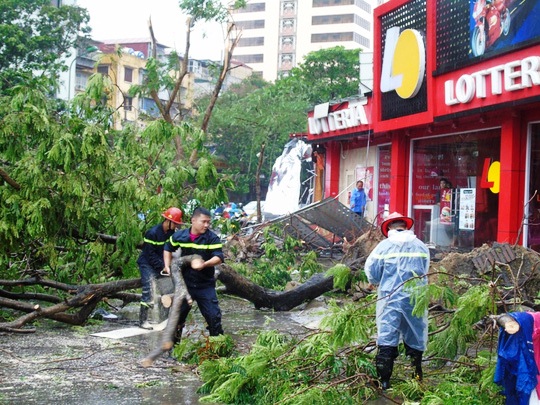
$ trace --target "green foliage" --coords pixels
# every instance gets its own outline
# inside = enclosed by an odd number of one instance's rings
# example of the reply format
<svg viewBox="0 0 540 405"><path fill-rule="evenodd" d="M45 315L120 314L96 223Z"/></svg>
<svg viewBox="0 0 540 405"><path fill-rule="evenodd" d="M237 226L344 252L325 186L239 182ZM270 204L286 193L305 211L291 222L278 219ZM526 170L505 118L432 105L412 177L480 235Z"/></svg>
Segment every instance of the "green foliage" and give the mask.
<svg viewBox="0 0 540 405"><path fill-rule="evenodd" d="M477 337L477 333L472 326L489 314L493 313L494 303L493 298L490 292L489 285L483 285L471 286L457 301L457 308L452 315L447 328L440 333L434 336L429 345L429 350L433 353L440 357L449 358L453 358L457 355L465 352L469 343L476 341Z"/></svg>
<svg viewBox="0 0 540 405"><path fill-rule="evenodd" d="M228 9L221 1L215 0L179 0L180 8L190 15L194 21L204 20L202 21L216 21L225 22L228 16ZM245 7L247 1L243 0L236 0L228 6L234 9Z"/></svg>
<svg viewBox="0 0 540 405"><path fill-rule="evenodd" d="M295 88L301 88L303 95L308 101L312 105L349 97L357 95L360 81L359 74L359 49L348 50L341 46L336 47L324 49L309 53L298 67L293 68L291 76L283 80L288 84L293 83Z"/></svg>
<svg viewBox="0 0 540 405"><path fill-rule="evenodd" d="M30 81L55 87L55 80L59 72L67 69L65 62L60 58L68 56L79 35L83 35L90 30L87 25L89 18L86 10L72 6L52 7L50 0L3 0L0 4L0 57L0 94L5 94L12 87L22 83Z"/></svg>
<svg viewBox="0 0 540 405"><path fill-rule="evenodd" d="M214 362L204 362L201 367L204 384L202 391L207 401L242 404L348 403L364 403L380 394L374 389L374 381L377 377L374 360L375 311L376 295L370 294L359 302L342 305L330 301L327 315L321 320L320 330L311 332L298 341L275 333L261 335L249 354L235 358L220 359ZM486 403L501 404L505 401L500 394L500 388L493 383L494 369L497 357L493 349L493 339L481 340L483 332L476 330L475 325L488 312L493 312L493 302L490 296L490 285L466 285L465 292L458 298L450 292L448 280L443 277L426 286L417 280L410 287L418 312L424 314L426 302L437 303L449 309L430 318L430 330L442 329L431 338L429 349L424 355L424 381L410 378L412 371L409 359L402 354L396 360L392 382L392 396L409 403L450 405L463 403L482 404ZM467 282L463 278L459 284L464 287ZM446 345L450 346L450 350L440 350ZM477 346L473 356L472 344ZM344 269L333 269L336 274Z"/></svg>
<svg viewBox="0 0 540 405"><path fill-rule="evenodd" d="M245 263L232 263L231 265L236 271L245 276L255 283L266 288L277 290L283 290L287 282L291 281L294 276L295 281L302 281L310 277L314 274L320 272L322 265L318 263L316 253L311 251L303 255L302 252L303 246L302 242L288 235L282 236L283 240L278 239L277 237L281 231L273 227L268 227L263 230L263 241L260 245L264 252L263 255L255 259L248 265Z"/></svg>
<svg viewBox="0 0 540 405"><path fill-rule="evenodd" d="M450 370L441 376L437 384L426 387L421 404L430 405L452 405L458 403L464 403L477 405L486 404L501 405L505 403L504 396L500 395L501 388L493 383L493 376L495 364L493 359L487 359L493 355L483 351L479 356L475 363L482 366L480 373L478 368L462 366ZM490 365L482 364L488 360Z"/></svg>
<svg viewBox="0 0 540 405"><path fill-rule="evenodd" d="M161 214L169 205L183 207L185 202L195 197L205 206L212 206L226 194L230 181L217 173L212 165L202 132L189 125L174 125L163 119L154 120L141 131L135 126L126 126L121 130L114 129L112 124L115 111L103 102L103 96L112 92L110 80L97 73L90 78L86 92L78 95L68 109L59 111L56 101L48 98L49 88L32 83L11 87L9 95L0 96L0 168L18 187L2 182L0 189L0 267L6 269L4 274L14 278L23 271L39 269L48 277L71 284L105 281L107 275L137 277L138 273L135 261L138 255L137 245L141 242L143 233L149 227L162 221ZM197 161L176 160L175 140L181 138L189 152L197 151ZM116 238L116 244L107 243L97 235L110 235Z"/></svg>
<svg viewBox="0 0 540 405"><path fill-rule="evenodd" d="M335 288L342 290L346 290L347 286L351 280L352 277L350 268L342 263L338 263L326 271L325 275L329 277L333 276L334 289Z"/></svg>
<svg viewBox="0 0 540 405"><path fill-rule="evenodd" d="M325 317L321 323L321 328L334 331L329 339L330 343L333 347L340 347L360 341L368 341L373 332L374 321L373 312L366 312L366 307L360 307L354 304L349 304L339 308L334 301L331 301L329 306L330 314Z"/></svg>
<svg viewBox="0 0 540 405"><path fill-rule="evenodd" d="M192 364L199 364L206 360L215 359L222 357L230 356L233 352L234 348L234 342L230 335L220 335L218 336L211 336L203 339L195 340L184 338L173 348L173 356L181 361L182 361Z"/></svg>

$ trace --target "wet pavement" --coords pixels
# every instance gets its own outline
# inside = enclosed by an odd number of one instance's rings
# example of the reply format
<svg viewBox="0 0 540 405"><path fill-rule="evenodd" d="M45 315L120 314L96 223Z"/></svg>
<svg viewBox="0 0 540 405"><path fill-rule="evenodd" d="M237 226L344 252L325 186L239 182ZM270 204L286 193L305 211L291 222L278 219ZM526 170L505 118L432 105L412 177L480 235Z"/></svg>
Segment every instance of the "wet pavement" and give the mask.
<svg viewBox="0 0 540 405"><path fill-rule="evenodd" d="M197 390L202 383L191 366L169 361L165 355L157 359L152 367L142 368L139 362L159 344L160 333L156 332L120 339L114 339L91 336L92 333L107 331L134 326L137 315L138 306L131 306L117 313L119 320L94 322L84 327L73 327L47 320L38 321L36 334L0 334L0 404L76 404L80 405L149 404L200 404ZM256 311L251 303L234 298L221 298L224 330L233 337L239 351L247 350L260 332L266 330L273 330L296 335L305 334L308 330L299 323L302 319L300 311L286 312ZM187 333L196 336L202 332L203 321L199 311L193 310L193 318L186 326ZM306 316L305 323L314 321Z"/></svg>

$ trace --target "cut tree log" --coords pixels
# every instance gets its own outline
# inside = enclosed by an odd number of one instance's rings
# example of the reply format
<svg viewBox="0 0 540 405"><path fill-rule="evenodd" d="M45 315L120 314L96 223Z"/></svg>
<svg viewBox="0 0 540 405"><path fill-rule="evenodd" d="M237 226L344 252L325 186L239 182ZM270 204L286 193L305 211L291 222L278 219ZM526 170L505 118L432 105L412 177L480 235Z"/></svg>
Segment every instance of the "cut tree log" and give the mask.
<svg viewBox="0 0 540 405"><path fill-rule="evenodd" d="M226 264L221 264L218 279L225 285L227 293L249 300L254 304L256 309L268 308L278 311L288 311L304 303L312 300L333 289L333 277L329 277L322 273L318 273L314 275L304 283L293 289L286 291L278 291L267 289L256 284L247 279Z"/></svg>
<svg viewBox="0 0 540 405"><path fill-rule="evenodd" d="M190 306L192 301L184 281L181 270L185 266L194 264L197 266L202 260L201 256L197 255L190 255L182 257L175 258L171 265L171 275L175 289L169 312L169 316L166 327L161 334L160 344L149 354L141 362L142 367L150 367L156 359L166 351L173 348L175 335L177 330L181 307L184 300L186 300Z"/></svg>

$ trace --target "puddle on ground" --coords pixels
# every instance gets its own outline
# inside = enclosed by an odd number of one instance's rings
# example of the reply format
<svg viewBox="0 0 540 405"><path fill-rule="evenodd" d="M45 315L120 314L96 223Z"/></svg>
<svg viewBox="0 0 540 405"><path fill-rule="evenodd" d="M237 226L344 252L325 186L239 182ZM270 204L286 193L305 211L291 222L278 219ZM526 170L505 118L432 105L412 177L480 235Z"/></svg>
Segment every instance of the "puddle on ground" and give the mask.
<svg viewBox="0 0 540 405"><path fill-rule="evenodd" d="M90 336L90 334L134 326L138 317L138 305L131 305L117 312L118 320L90 324L84 327L73 327L47 320L40 320L35 334L0 334L0 404L75 404L79 405L154 404L158 405L179 404L199 404L200 395L196 393L202 383L190 367L168 360L165 355L157 359L153 366L145 369L138 365L140 361L160 343L160 333L156 332L120 339L114 339ZM225 332L231 335L239 348L248 348L261 331L273 330L294 335L306 334L307 330L302 324L301 311L286 312L258 311L247 301L229 297L220 297ZM186 326L187 334L202 334L203 321L199 311L195 309L191 318ZM312 320L307 318L305 324Z"/></svg>

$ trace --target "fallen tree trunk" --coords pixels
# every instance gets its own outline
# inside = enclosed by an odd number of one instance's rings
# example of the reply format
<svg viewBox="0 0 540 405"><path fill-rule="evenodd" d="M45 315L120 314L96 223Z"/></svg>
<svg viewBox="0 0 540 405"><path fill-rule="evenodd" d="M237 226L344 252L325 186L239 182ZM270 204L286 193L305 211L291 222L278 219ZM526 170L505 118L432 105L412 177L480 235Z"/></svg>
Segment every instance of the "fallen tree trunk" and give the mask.
<svg viewBox="0 0 540 405"><path fill-rule="evenodd" d="M51 306L42 308L40 305L17 301L9 298L4 298L0 299L0 306L6 307L28 313L11 322L0 323L0 331L24 333L31 333L36 330L32 328L23 329L23 326L30 322L43 317L74 325L80 325L84 324L96 306L103 298L111 296L122 291L137 288L141 286L140 279L131 279L99 284L94 284L77 287L76 295L69 299ZM31 284L36 285L36 284L49 286L54 285L62 289L66 286L46 280L32 280ZM82 308L76 313L72 314L65 312L74 308ZM13 285L27 285L27 280L19 280L21 283Z"/></svg>
<svg viewBox="0 0 540 405"><path fill-rule="evenodd" d="M305 302L308 302L333 289L333 277L328 277L321 273L317 273L304 283L288 291L277 291L268 289L255 284L238 273L226 264L221 264L218 279L225 285L227 293L233 295L249 300L254 304L256 309L266 308L278 311L287 311L296 307Z"/></svg>
<svg viewBox="0 0 540 405"><path fill-rule="evenodd" d="M173 260L171 267L171 275L175 288L174 295L170 309L166 328L162 332L160 344L146 357L141 361L141 365L146 368L151 366L156 359L163 353L173 347L179 319L181 306L185 299L191 306L191 297L189 294L181 272L183 266L190 264L196 260L202 260L201 256L197 255L190 255Z"/></svg>
<svg viewBox="0 0 540 405"><path fill-rule="evenodd" d="M100 301L109 298L118 298L130 301L137 299L141 295L128 293L122 291L139 288L141 284L140 279L119 280L107 283L86 285L82 286L70 285L49 280L32 277L27 279L17 280L0 280L0 285L10 287L39 285L43 287L54 288L74 295L68 299L45 294L16 293L0 290L0 307L8 308L27 313L13 321L0 323L0 331L23 333L32 333L36 329L23 327L38 318L47 318L74 325L83 325ZM288 311L304 303L312 300L333 289L333 277L327 277L323 274L316 274L303 284L289 291L277 291L268 289L255 284L238 273L226 264L221 264L218 279L224 284L227 293L251 301L257 309L267 308L279 311ZM55 305L46 307L30 302L31 300L52 303ZM179 266L195 258L187 256L180 262ZM75 308L81 308L75 313L68 313Z"/></svg>

